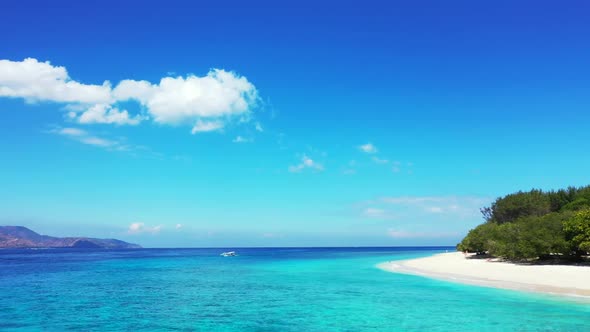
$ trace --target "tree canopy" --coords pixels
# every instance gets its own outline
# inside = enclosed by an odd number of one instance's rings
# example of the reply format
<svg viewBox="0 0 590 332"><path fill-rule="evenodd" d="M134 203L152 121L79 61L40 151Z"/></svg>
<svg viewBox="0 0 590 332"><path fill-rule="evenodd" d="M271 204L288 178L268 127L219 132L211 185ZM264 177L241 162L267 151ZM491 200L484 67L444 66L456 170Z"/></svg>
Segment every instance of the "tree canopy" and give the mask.
<svg viewBox="0 0 590 332"><path fill-rule="evenodd" d="M573 218L567 220L564 224L564 229L566 237L570 244L572 249L579 252L590 252L590 210L583 210L576 213Z"/></svg>
<svg viewBox="0 0 590 332"><path fill-rule="evenodd" d="M572 187L555 191L545 191L534 189L528 192L518 192L498 198L489 206L481 209L485 222L470 231L464 239L457 246L458 250L481 253L487 253L493 256L514 260L528 260L556 256L570 258L577 258L586 255L590 252L590 186L577 188Z"/></svg>

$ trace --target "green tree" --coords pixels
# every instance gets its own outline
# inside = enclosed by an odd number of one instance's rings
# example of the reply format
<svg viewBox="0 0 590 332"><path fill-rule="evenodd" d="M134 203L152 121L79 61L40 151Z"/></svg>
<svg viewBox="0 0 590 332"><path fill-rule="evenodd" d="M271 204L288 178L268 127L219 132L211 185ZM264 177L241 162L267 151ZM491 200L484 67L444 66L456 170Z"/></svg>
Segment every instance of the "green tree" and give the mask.
<svg viewBox="0 0 590 332"><path fill-rule="evenodd" d="M540 190L532 190L528 192L519 192L500 197L489 207L485 207L480 210L486 222L472 229L462 241L456 246L460 250L467 250L471 252L487 252L494 256L506 258L512 260L521 260L542 259L548 257L575 255L579 257L590 252L590 186L576 188L572 187L555 191L544 192Z"/></svg>
<svg viewBox="0 0 590 332"><path fill-rule="evenodd" d="M521 218L513 222L498 225L495 231L488 240L488 252L494 256L506 258L512 260L528 260L548 257L553 254L567 252L568 247L563 230L563 222L569 217L565 214L556 213L552 213L541 217L534 216Z"/></svg>
<svg viewBox="0 0 590 332"><path fill-rule="evenodd" d="M518 193L508 195L502 198L498 198L491 206L492 211L490 221L500 224L508 222L512 222L521 217L530 216L541 216L551 212L551 201L548 194L543 193L541 190L532 190L529 192L516 192Z"/></svg>
<svg viewBox="0 0 590 332"><path fill-rule="evenodd" d="M577 193L577 189L574 187L569 187L567 190L561 189L557 191L553 191L548 193L551 204L551 211L554 212L560 211L563 207L574 200L575 194Z"/></svg>
<svg viewBox="0 0 590 332"><path fill-rule="evenodd" d="M490 241L492 241L495 235L495 231L498 226L493 223L485 223L480 225L469 231L468 235L458 244L457 249L461 251L465 251L479 253L483 253L488 251L490 245Z"/></svg>
<svg viewBox="0 0 590 332"><path fill-rule="evenodd" d="M590 200L587 199L583 197L582 197L575 199L575 200L564 205L561 209L561 211L575 211L584 210L590 208Z"/></svg>
<svg viewBox="0 0 590 332"><path fill-rule="evenodd" d="M590 252L590 209L588 209L577 212L574 217L564 223L564 229L566 237L570 244L572 249L576 255L583 255Z"/></svg>

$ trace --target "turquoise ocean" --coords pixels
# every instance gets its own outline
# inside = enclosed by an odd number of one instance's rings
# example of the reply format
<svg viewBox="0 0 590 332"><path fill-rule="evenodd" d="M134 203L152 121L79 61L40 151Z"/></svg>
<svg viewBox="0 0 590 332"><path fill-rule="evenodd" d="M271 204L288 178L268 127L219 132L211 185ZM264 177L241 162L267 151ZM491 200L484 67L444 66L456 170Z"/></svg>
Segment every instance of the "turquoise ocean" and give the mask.
<svg viewBox="0 0 590 332"><path fill-rule="evenodd" d="M0 331L7 331L577 331L590 331L590 302L582 299L566 298L458 284L415 276L385 272L375 267L376 263L426 256L452 249L439 248L256 248L100 250L0 250ZM220 252L235 249L239 257L220 257Z"/></svg>

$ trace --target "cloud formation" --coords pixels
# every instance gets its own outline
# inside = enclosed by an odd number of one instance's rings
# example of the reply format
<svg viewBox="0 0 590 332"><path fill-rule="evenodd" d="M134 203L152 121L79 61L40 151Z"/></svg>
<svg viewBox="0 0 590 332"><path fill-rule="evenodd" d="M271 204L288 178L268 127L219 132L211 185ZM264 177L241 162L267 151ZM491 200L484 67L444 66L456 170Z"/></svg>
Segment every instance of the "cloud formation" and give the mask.
<svg viewBox="0 0 590 332"><path fill-rule="evenodd" d="M368 143L361 145L358 147L360 151L364 152L365 153L373 154L378 152L378 149L371 143Z"/></svg>
<svg viewBox="0 0 590 332"><path fill-rule="evenodd" d="M323 165L316 162L304 154L303 156L300 163L296 165L292 166L289 167L289 172L296 173L303 171L305 169L312 169L318 171L323 171L324 169Z"/></svg>
<svg viewBox="0 0 590 332"><path fill-rule="evenodd" d="M383 197L368 203L368 209L377 209L382 210L384 214L393 213L404 217L411 216L420 216L432 218L436 215L462 219L469 218L479 218L479 209L483 206L490 203L491 199L484 197L460 196L393 196L391 197ZM368 217L367 213L363 213L364 216Z"/></svg>
<svg viewBox="0 0 590 332"><path fill-rule="evenodd" d="M400 239L423 238L456 238L472 225L480 223L481 218L479 209L491 202L491 198L472 196L389 196L365 202L358 206L360 217L367 221L371 219L389 223L387 233L389 237Z"/></svg>
<svg viewBox="0 0 590 332"><path fill-rule="evenodd" d="M126 151L130 147L118 141L113 140L104 138L91 134L84 130L77 128L69 127L64 128L57 128L48 132L50 133L63 136L82 143L85 144L113 150Z"/></svg>
<svg viewBox="0 0 590 332"><path fill-rule="evenodd" d="M217 131L222 129L224 125L224 123L218 120L205 122L199 119L193 127L191 131L192 134L207 132Z"/></svg>
<svg viewBox="0 0 590 332"><path fill-rule="evenodd" d="M128 228L128 234L134 234L147 233L156 234L160 232L162 228L162 226L161 225L150 227L147 226L143 223L139 222L135 222L135 223L130 224Z"/></svg>
<svg viewBox="0 0 590 332"><path fill-rule="evenodd" d="M381 219L392 219L394 215L392 215L385 210L383 209L370 207L363 210L363 216L368 217L366 218Z"/></svg>
<svg viewBox="0 0 590 332"><path fill-rule="evenodd" d="M73 111L68 112L68 117L77 121L82 124L90 124L94 123L124 125L138 125L143 119L142 115L137 115L132 118L127 110L120 110L117 108L110 105L102 104L97 104L92 106L91 106L85 111L79 114Z"/></svg>
<svg viewBox="0 0 590 332"><path fill-rule="evenodd" d="M379 201L387 205L391 205L399 207L410 208L430 214L452 214L464 216L479 216L479 208L488 203L491 199L484 197L458 196L398 196L396 197L382 197Z"/></svg>
<svg viewBox="0 0 590 332"><path fill-rule="evenodd" d="M373 158L372 156L372 161L376 163L377 164L388 164L390 160L384 159L379 158L375 156Z"/></svg>
<svg viewBox="0 0 590 332"><path fill-rule="evenodd" d="M48 62L40 62L33 58L28 58L22 61L0 60L0 96L18 98L22 98L31 103L42 101L49 101L61 103L88 104L94 104L109 103L112 101L111 90L111 85L108 81L104 81L102 85L93 85L83 84L73 80L69 76L65 67L53 66Z"/></svg>
<svg viewBox="0 0 590 332"><path fill-rule="evenodd" d="M450 238L455 237L460 234L456 232L414 232L395 229L388 229L386 234L390 237L398 239L405 239L428 238Z"/></svg>
<svg viewBox="0 0 590 332"><path fill-rule="evenodd" d="M189 124L193 126L192 133L198 133L219 130L236 117L247 118L249 114L257 105L259 98L255 86L244 77L221 69L212 69L204 76L192 75L172 77L162 77L158 83L133 80L123 80L113 88L110 82L105 80L101 85L85 84L72 79L69 75L65 67L52 65L49 61L41 62L33 58L28 58L22 61L0 60L0 97L21 98L29 103L50 102L65 104L67 109L69 118L82 124L93 124L136 125L145 120L150 119L157 123L171 125ZM120 108L119 102L133 101L140 105L141 114L131 115L128 110ZM261 131L262 127L257 123L256 130Z"/></svg>
<svg viewBox="0 0 590 332"><path fill-rule="evenodd" d="M238 136L231 141L234 143L248 143L252 142L252 139L243 137L242 136Z"/></svg>

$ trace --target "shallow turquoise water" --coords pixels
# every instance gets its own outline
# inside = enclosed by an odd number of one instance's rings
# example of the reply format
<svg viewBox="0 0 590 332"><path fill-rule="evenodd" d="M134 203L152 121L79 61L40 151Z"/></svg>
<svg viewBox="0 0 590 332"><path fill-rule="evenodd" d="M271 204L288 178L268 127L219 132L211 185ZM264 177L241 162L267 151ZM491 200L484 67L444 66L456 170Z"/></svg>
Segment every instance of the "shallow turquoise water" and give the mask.
<svg viewBox="0 0 590 332"><path fill-rule="evenodd" d="M0 251L0 329L20 331L135 331L139 330L170 331L590 331L590 304L561 298L456 284L414 276L385 272L374 267L378 262L430 255L445 249L392 248L293 249L238 249L239 257L219 257L219 249L150 249L130 251Z"/></svg>

